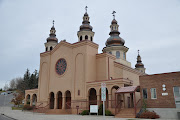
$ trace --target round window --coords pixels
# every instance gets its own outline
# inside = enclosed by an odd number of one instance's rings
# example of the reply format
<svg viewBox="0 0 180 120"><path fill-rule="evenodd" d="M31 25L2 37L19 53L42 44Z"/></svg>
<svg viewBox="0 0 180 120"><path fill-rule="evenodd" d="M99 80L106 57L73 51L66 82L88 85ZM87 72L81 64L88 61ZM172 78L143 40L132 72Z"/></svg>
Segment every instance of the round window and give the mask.
<svg viewBox="0 0 180 120"><path fill-rule="evenodd" d="M65 59L62 58L58 60L56 64L56 73L60 75L64 74L64 73L66 70L67 64Z"/></svg>

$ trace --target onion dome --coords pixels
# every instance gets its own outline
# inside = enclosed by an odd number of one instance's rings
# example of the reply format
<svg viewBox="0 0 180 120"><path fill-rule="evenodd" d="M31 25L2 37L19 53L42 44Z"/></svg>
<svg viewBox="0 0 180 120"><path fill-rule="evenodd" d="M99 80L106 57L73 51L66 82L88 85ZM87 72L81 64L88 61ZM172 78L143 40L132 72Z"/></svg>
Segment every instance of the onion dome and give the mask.
<svg viewBox="0 0 180 120"><path fill-rule="evenodd" d="M144 64L142 63L141 56L139 54L139 49L138 51L137 62L135 66L137 68L144 68Z"/></svg>
<svg viewBox="0 0 180 120"><path fill-rule="evenodd" d="M115 12L114 10L113 13L114 18L111 23L110 27L111 31L109 34L111 36L107 39L106 44L106 46L112 46L110 45L117 46L123 46L125 43L124 38L123 40L120 36L119 37L120 33L118 30L119 25L118 24L115 18L115 14L114 16Z"/></svg>
<svg viewBox="0 0 180 120"><path fill-rule="evenodd" d="M58 39L56 37L56 33L55 35L56 31L54 25L54 19L53 22L53 26L51 28L49 36L47 39L47 42L51 42L50 41L54 42L58 42Z"/></svg>
<svg viewBox="0 0 180 120"><path fill-rule="evenodd" d="M86 11L83 17L83 21L81 26L80 27L80 31L92 31L93 27L90 25L89 18L90 18L87 12L87 5L85 9L86 9Z"/></svg>

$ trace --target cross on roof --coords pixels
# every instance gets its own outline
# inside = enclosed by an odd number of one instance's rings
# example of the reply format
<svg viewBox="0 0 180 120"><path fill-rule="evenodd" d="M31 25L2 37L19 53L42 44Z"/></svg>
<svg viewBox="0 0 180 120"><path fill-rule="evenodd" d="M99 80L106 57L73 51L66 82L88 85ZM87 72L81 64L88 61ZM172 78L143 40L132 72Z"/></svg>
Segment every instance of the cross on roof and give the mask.
<svg viewBox="0 0 180 120"><path fill-rule="evenodd" d="M113 15L114 20L115 18L115 13L117 12L113 11L112 13Z"/></svg>
<svg viewBox="0 0 180 120"><path fill-rule="evenodd" d="M87 9L88 7L86 5L85 10L87 14Z"/></svg>
<svg viewBox="0 0 180 120"><path fill-rule="evenodd" d="M53 25L54 27L54 22L55 22L53 19Z"/></svg>
<svg viewBox="0 0 180 120"><path fill-rule="evenodd" d="M139 56L139 51L141 50L138 50L138 54Z"/></svg>

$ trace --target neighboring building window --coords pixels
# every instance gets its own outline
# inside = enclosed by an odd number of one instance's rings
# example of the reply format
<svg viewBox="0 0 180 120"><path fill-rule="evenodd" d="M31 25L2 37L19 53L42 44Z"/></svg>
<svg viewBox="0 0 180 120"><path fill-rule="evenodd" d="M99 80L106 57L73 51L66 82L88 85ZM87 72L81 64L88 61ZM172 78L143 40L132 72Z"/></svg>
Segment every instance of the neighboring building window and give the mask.
<svg viewBox="0 0 180 120"><path fill-rule="evenodd" d="M78 90L78 95L80 95L80 90Z"/></svg>
<svg viewBox="0 0 180 120"><path fill-rule="evenodd" d="M151 88L151 99L157 99L156 90L156 88Z"/></svg>
<svg viewBox="0 0 180 120"><path fill-rule="evenodd" d="M48 47L46 47L46 51L48 51Z"/></svg>
<svg viewBox="0 0 180 120"><path fill-rule="evenodd" d="M143 98L146 99L147 99L147 88L143 88L142 90Z"/></svg>
<svg viewBox="0 0 180 120"><path fill-rule="evenodd" d="M120 52L118 51L116 51L116 58L120 58Z"/></svg>
<svg viewBox="0 0 180 120"><path fill-rule="evenodd" d="M110 54L112 54L111 50L109 53Z"/></svg>
<svg viewBox="0 0 180 120"><path fill-rule="evenodd" d="M126 59L126 56L124 51L123 56L123 58Z"/></svg>
<svg viewBox="0 0 180 120"><path fill-rule="evenodd" d="M86 34L85 39L86 40L88 40L88 36Z"/></svg>
<svg viewBox="0 0 180 120"><path fill-rule="evenodd" d="M177 87L173 87L174 94L175 102L176 104L180 104L180 87L176 86Z"/></svg>
<svg viewBox="0 0 180 120"><path fill-rule="evenodd" d="M82 36L80 36L80 41L82 41Z"/></svg>
<svg viewBox="0 0 180 120"><path fill-rule="evenodd" d="M51 46L50 49L51 50L54 48Z"/></svg>

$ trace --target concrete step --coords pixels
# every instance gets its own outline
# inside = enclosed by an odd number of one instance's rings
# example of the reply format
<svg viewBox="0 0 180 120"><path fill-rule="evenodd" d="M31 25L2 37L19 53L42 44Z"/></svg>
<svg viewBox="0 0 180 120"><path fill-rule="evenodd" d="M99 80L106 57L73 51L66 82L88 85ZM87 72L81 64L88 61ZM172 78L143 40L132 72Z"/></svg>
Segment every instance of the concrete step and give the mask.
<svg viewBox="0 0 180 120"><path fill-rule="evenodd" d="M70 109L48 109L45 114L71 114L71 113Z"/></svg>
<svg viewBox="0 0 180 120"><path fill-rule="evenodd" d="M117 118L135 118L136 117L134 108L124 108L126 109L121 109L119 113L114 116ZM140 109L137 109L137 113L138 113Z"/></svg>

